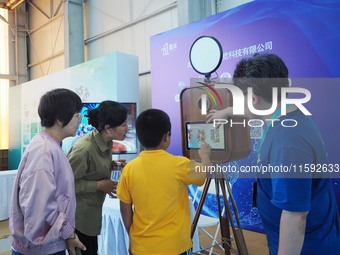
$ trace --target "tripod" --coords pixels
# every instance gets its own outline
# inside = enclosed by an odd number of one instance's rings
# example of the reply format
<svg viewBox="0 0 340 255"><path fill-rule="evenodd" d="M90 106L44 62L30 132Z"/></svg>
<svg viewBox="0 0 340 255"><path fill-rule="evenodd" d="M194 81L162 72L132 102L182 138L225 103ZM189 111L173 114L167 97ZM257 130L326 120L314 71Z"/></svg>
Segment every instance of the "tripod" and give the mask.
<svg viewBox="0 0 340 255"><path fill-rule="evenodd" d="M243 234L240 224L237 208L234 199L232 195L230 186L228 181L223 178L215 176L214 180L215 182L216 193L216 197L218 202L218 210L220 223L220 227L222 240L222 245L224 249L225 255L231 255L231 241L229 224L230 222L231 227L234 237L239 255L248 255L248 252ZM203 205L212 179L210 176L206 181L196 212L192 225L191 232L191 238L193 237L203 206ZM236 221L236 227L232 217L232 215L227 198L226 187L227 188L234 213ZM223 215L221 207L220 194L220 187L221 187L225 209L226 215Z"/></svg>

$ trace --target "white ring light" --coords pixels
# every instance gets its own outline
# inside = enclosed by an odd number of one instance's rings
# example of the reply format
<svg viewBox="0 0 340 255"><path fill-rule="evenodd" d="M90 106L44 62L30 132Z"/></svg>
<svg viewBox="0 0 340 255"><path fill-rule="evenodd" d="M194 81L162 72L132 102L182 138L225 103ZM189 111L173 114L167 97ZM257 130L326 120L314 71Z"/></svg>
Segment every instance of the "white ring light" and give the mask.
<svg viewBox="0 0 340 255"><path fill-rule="evenodd" d="M216 71L220 65L222 60L223 54L222 46L216 38L209 36L201 36L195 40L190 49L189 57L191 65L195 71L206 76L206 77L210 77L212 73Z"/></svg>

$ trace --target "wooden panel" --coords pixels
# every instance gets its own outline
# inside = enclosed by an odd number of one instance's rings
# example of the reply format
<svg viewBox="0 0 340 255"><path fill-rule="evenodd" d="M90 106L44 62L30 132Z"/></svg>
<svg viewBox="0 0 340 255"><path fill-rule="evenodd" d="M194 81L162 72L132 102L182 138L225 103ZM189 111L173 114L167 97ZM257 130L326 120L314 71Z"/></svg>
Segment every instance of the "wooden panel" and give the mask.
<svg viewBox="0 0 340 255"><path fill-rule="evenodd" d="M0 171L5 170L9 169L8 168L8 150L0 150Z"/></svg>

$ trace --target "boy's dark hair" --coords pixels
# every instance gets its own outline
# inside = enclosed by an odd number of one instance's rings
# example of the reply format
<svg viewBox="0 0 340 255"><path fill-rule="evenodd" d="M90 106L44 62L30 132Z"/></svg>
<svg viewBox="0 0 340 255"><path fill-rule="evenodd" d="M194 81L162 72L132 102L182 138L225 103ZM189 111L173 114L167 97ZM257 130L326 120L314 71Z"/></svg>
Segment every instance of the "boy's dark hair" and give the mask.
<svg viewBox="0 0 340 255"><path fill-rule="evenodd" d="M141 144L146 148L155 148L160 144L162 139L164 135L171 131L171 123L168 114L161 110L157 109L148 109L141 113L138 117L136 121L136 130L137 136Z"/></svg>
<svg viewBox="0 0 340 255"><path fill-rule="evenodd" d="M46 127L52 127L55 123L58 120L62 122L63 127L67 125L73 117L75 113L79 113L82 107L82 102L79 96L74 92L70 90L62 88L58 88L60 89L55 89L48 92L43 95L40 100L38 108L38 114L41 120L41 126Z"/></svg>
<svg viewBox="0 0 340 255"><path fill-rule="evenodd" d="M281 87L289 87L288 74L288 68L280 57L274 54L255 54L252 58L243 59L238 63L234 72L233 79L234 84L246 93L248 87L253 87L253 93L264 98L267 102L272 102L272 88L274 87L278 88L278 100L281 101Z"/></svg>
<svg viewBox="0 0 340 255"><path fill-rule="evenodd" d="M109 125L112 128L119 126L124 123L127 119L127 109L121 104L117 102L108 100L100 103L100 104L97 108L90 110L88 110L87 115L89 124L90 124L96 128L99 132L105 129L105 125Z"/></svg>

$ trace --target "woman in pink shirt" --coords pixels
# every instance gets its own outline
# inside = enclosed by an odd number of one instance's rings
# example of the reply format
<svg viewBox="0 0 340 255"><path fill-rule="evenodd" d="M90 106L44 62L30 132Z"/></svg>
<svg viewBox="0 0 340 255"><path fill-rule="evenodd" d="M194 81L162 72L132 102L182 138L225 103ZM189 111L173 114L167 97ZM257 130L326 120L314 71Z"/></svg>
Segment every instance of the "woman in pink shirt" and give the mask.
<svg viewBox="0 0 340 255"><path fill-rule="evenodd" d="M60 144L64 138L75 135L81 118L79 113L82 106L81 100L77 94L67 89L56 89L46 93L41 97L38 109L38 113L44 130L34 136L23 154L18 170L12 197L9 226L13 238L12 245L12 255L22 255L64 255L67 248L70 255L75 255L77 247L84 250L85 246L80 242L75 232L75 197L74 176L68 160L61 148Z"/></svg>

